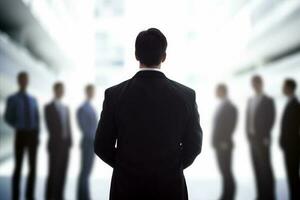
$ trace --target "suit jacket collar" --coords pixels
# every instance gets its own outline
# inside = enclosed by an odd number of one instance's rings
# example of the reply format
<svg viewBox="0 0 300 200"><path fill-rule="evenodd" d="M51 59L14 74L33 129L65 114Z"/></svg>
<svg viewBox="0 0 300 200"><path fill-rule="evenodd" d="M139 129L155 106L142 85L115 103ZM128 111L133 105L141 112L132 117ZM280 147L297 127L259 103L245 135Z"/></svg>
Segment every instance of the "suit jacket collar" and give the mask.
<svg viewBox="0 0 300 200"><path fill-rule="evenodd" d="M145 77L154 78L166 78L166 77L163 72L156 70L140 70L142 71L138 71L134 76L134 78L147 78Z"/></svg>

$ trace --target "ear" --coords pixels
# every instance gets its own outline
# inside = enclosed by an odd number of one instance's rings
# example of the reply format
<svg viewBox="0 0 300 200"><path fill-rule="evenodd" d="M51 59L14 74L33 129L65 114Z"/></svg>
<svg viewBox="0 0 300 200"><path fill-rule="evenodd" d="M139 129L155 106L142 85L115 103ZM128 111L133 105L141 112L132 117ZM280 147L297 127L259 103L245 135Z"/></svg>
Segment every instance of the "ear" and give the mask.
<svg viewBox="0 0 300 200"><path fill-rule="evenodd" d="M137 56L137 52L135 50L135 57L137 61L139 61L139 57Z"/></svg>
<svg viewBox="0 0 300 200"><path fill-rule="evenodd" d="M161 62L164 62L166 59L166 53L167 52L163 53L161 60Z"/></svg>

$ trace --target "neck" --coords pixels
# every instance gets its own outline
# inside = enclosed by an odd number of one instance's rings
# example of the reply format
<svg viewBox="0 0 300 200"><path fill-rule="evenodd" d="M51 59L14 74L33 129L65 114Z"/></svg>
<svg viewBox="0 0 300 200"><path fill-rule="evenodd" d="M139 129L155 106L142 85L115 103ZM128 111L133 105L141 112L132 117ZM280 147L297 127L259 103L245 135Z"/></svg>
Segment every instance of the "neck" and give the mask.
<svg viewBox="0 0 300 200"><path fill-rule="evenodd" d="M258 96L263 94L263 91L258 91L257 90L256 95L258 95Z"/></svg>
<svg viewBox="0 0 300 200"><path fill-rule="evenodd" d="M161 68L161 64L153 66L147 66L143 64L140 64L140 69L148 68L155 69L160 69Z"/></svg>
<svg viewBox="0 0 300 200"><path fill-rule="evenodd" d="M26 93L26 89L25 88L23 89L22 87L19 91L23 93Z"/></svg>

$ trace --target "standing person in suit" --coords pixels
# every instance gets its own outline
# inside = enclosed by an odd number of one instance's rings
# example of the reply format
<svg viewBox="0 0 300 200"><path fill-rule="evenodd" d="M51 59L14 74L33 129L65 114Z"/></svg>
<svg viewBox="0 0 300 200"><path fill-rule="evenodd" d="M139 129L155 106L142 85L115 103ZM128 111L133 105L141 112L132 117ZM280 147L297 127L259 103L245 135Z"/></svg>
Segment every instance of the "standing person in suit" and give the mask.
<svg viewBox="0 0 300 200"><path fill-rule="evenodd" d="M288 99L287 103L285 107L281 123L280 145L283 151L287 176L288 180L288 184L290 193L290 200L300 200L300 178L299 174L300 160L300 105L298 100L295 95L295 91L297 86L295 81L292 79L286 79L283 86L283 93Z"/></svg>
<svg viewBox="0 0 300 200"><path fill-rule="evenodd" d="M267 199L270 200L275 199L275 192L274 177L272 168L271 163L271 154L270 150L271 144L271 131L274 123L275 117L275 108L273 99L265 94L263 90L263 81L261 77L255 74L252 79L252 86L255 92L255 95L249 99L247 108L246 123L246 129L247 135L250 145L251 157L254 170L256 183L257 193L257 200L263 200Z"/></svg>
<svg viewBox="0 0 300 200"><path fill-rule="evenodd" d="M39 118L38 105L36 99L30 95L27 91L29 80L28 74L25 72L19 72L17 79L19 87L19 91L8 98L7 103L6 110L4 116L6 121L9 125L15 129L16 135L15 134L14 152L15 166L12 179L12 199L16 200L20 198L20 181L24 154L28 151L29 161L29 175L27 181L26 195L26 199L33 200L35 195L36 162L37 153L39 137Z"/></svg>
<svg viewBox="0 0 300 200"><path fill-rule="evenodd" d="M220 100L220 104L217 109L214 120L213 135L213 146L216 152L217 161L222 176L223 182L223 189L222 194L220 200L233 200L235 195L235 191L236 189L234 177L232 171L232 155L233 145L232 136L236 125L237 119L237 110L235 106L228 97L227 92L227 87L223 84L219 84L216 91L216 95Z"/></svg>
<svg viewBox="0 0 300 200"><path fill-rule="evenodd" d="M64 199L63 194L66 176L69 158L69 153L72 142L70 120L68 107L62 103L62 98L64 94L64 87L62 82L58 82L54 84L54 100L45 106L45 116L46 124L49 134L48 146L49 158L49 171L47 183L46 195L46 199L51 199L60 200Z"/></svg>
<svg viewBox="0 0 300 200"><path fill-rule="evenodd" d="M87 85L85 90L86 96L86 100L79 108L77 112L77 118L80 129L82 133L81 148L81 153L82 157L81 164L81 169L79 177L78 186L78 192L77 196L78 200L90 200L89 183L89 178L92 168L94 160L94 146L93 148L94 138L97 126L98 118L95 110L91 103L94 96L94 85Z"/></svg>
<svg viewBox="0 0 300 200"><path fill-rule="evenodd" d="M97 130L94 145L95 153L105 162L113 168L110 193L110 200L155 200L188 200L188 195L183 170L190 166L201 150L202 144L202 131L200 125L194 90L169 79L165 75L160 69L162 63L166 58L167 39L158 29L151 28L138 34L135 44L135 55L140 64L140 70L130 79L106 90L103 108Z"/></svg>

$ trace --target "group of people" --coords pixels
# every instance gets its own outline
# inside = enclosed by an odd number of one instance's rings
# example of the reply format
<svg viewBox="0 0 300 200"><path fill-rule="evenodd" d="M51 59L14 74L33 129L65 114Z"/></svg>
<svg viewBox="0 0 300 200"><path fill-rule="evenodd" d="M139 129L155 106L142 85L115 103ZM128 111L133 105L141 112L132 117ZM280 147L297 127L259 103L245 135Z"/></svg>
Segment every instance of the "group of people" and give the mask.
<svg viewBox="0 0 300 200"><path fill-rule="evenodd" d="M183 170L190 166L202 150L202 130L196 102L196 94L194 90L167 78L160 68L166 57L167 42L166 37L157 29L151 28L138 34L135 44L135 55L140 64L140 69L132 78L106 90L99 125L96 113L90 102L94 95L94 86L89 84L86 88L86 100L78 110L77 115L78 123L82 133L82 165L79 177L77 199L90 200L88 180L94 159L94 152L106 163L114 169L111 182L110 200L187 200L188 196L186 183ZM29 77L25 71L18 74L19 91L8 98L5 114L5 120L16 130L15 145L15 166L12 183L12 199L19 199L20 183L20 178L23 156L26 151L29 156L29 175L27 182L26 199L30 200L34 199L35 174L37 149L39 140L40 120L37 101L27 91ZM274 124L275 114L274 100L263 92L263 79L257 75L252 78L252 85L256 93L248 102L246 118L246 129L256 180L258 200L275 200L274 177L271 165L271 130ZM62 200L72 138L69 109L61 100L64 94L64 84L58 81L53 88L55 99L45 106L45 118L47 129L49 133L48 148L49 154L49 172L45 197L48 200ZM237 122L237 109L228 96L227 85L219 84L216 93L221 100L215 116L213 132L213 145L215 149L220 170L223 176L223 191L220 200L233 200L235 195L235 182L231 167L233 144L232 136ZM282 118L280 144L284 154L291 199L299 199L300 185L299 175L300 151L300 138L299 134L300 126L300 105L295 95L296 83L293 79L287 79L284 83L283 92L289 99Z"/></svg>
<svg viewBox="0 0 300 200"><path fill-rule="evenodd" d="M17 78L19 86L19 91L8 98L6 109L4 116L7 123L16 130L14 149L15 167L12 180L12 199L16 200L20 198L20 179L24 154L28 152L29 162L29 175L27 180L26 199L33 200L35 191L36 163L37 152L39 140L40 124L40 120L37 100L27 92L27 88L29 80L27 72L20 72ZM53 85L54 98L50 103L45 106L45 120L47 129L49 133L47 148L49 156L49 171L46 188L45 199L50 200L62 200L68 164L70 148L72 145L72 133L70 121L70 116L68 107L61 102L64 95L64 86L62 82L58 82ZM90 102L94 96L95 90L93 85L90 84L85 87L86 101L78 108L77 115L77 120L82 133L81 148L82 160L80 173L78 183L78 199L90 199L89 186L89 175L91 171L94 159L94 150L93 146L95 133L98 121L98 117L95 110Z"/></svg>
<svg viewBox="0 0 300 200"><path fill-rule="evenodd" d="M260 76L256 75L252 77L252 86L256 94L248 100L246 115L246 132L249 143L252 162L255 176L256 184L257 196L259 200L269 199L270 200L275 199L275 185L274 176L271 163L271 131L274 124L275 116L275 111L274 100L269 96L264 93L263 86L263 81ZM216 96L221 100L216 112L214 122L212 143L216 153L217 161L223 180L223 189L220 200L230 200L234 199L236 187L235 181L231 167L232 159L233 142L232 137L237 121L237 109L228 96L228 90L226 84L218 84L216 91ZM300 105L295 93L297 84L294 79L285 79L283 86L283 94L288 98L281 121L280 136L279 144L283 152L289 190L291 200L295 200L300 199L300 179L299 175L300 159Z"/></svg>

